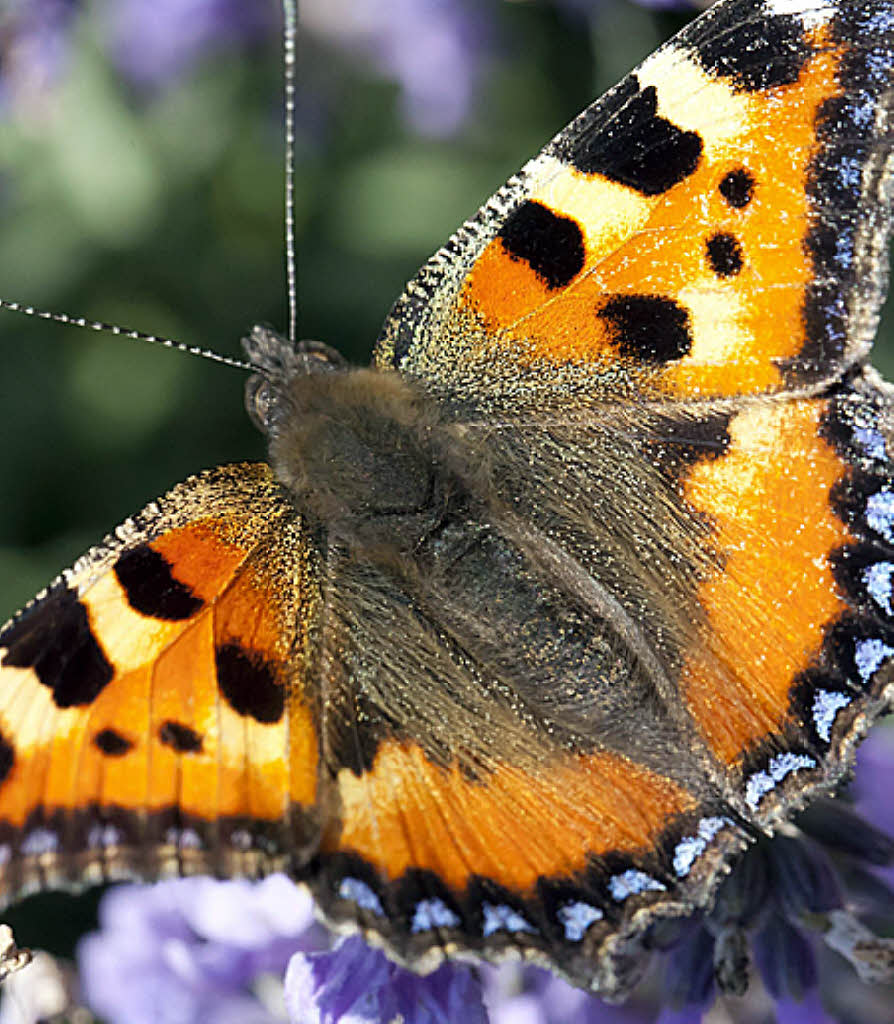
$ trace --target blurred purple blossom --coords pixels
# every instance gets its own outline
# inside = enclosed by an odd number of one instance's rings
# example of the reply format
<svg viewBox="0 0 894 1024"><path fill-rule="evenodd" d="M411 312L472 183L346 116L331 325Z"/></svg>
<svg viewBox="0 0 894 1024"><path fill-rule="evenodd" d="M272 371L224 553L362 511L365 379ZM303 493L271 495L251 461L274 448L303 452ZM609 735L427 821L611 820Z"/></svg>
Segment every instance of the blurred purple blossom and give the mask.
<svg viewBox="0 0 894 1024"><path fill-rule="evenodd" d="M777 1019L781 1024L839 1024L832 1017L827 1014L817 991L815 990L806 994L802 1000L783 999L778 1001L776 1005Z"/></svg>
<svg viewBox="0 0 894 1024"><path fill-rule="evenodd" d="M384 4L376 0L302 0L301 22L305 29L369 61L382 73L395 79L400 85L405 116L412 127L423 134L446 135L456 130L469 113L492 35L490 4L473 4L467 0L397 0Z"/></svg>
<svg viewBox="0 0 894 1024"><path fill-rule="evenodd" d="M18 103L27 106L33 98L41 96L64 72L72 25L81 8L81 0L9 0L5 7L0 4L0 100L3 104Z"/></svg>
<svg viewBox="0 0 894 1024"><path fill-rule="evenodd" d="M608 1004L587 992L571 985L547 970L508 962L498 967L484 966L481 971L484 988L484 999L489 1015L489 1024L592 1024L644 1024L653 1020L656 1008L639 1000L621 1006Z"/></svg>
<svg viewBox="0 0 894 1024"><path fill-rule="evenodd" d="M859 771L855 779L853 791L857 808L865 818L886 834L894 836L894 800L892 796L892 780L894 776L894 728L883 727L872 730L859 749ZM887 876L894 881L894 873Z"/></svg>
<svg viewBox="0 0 894 1024"><path fill-rule="evenodd" d="M277 7L274 3L242 0L116 0L107 9L108 50L117 65L131 81L139 85L159 87L181 74L194 62L216 49L226 49L267 39L278 24Z"/></svg>
<svg viewBox="0 0 894 1024"><path fill-rule="evenodd" d="M357 1023L401 1020L413 1024L449 1024L461 1020L466 1024L487 1024L488 1020L482 999L481 985L475 972L466 967L446 963L427 976L416 975L391 963L382 953L370 949L360 937L352 937L345 940L329 953L297 953L290 962L285 980L285 995L291 1024L325 1024L338 1021Z"/></svg>
<svg viewBox="0 0 894 1024"><path fill-rule="evenodd" d="M175 81L211 51L250 46L276 35L280 20L277 0L121 0L95 8L84 0L16 0L0 22L0 81L8 94L38 94L63 73L77 15L96 16L100 27L98 36L111 61L133 85L158 90ZM367 62L400 85L403 113L411 127L422 134L447 135L458 129L472 108L476 90L492 40L496 3L475 4L470 0L398 0L384 5L375 0L302 0L298 31Z"/></svg>
<svg viewBox="0 0 894 1024"><path fill-rule="evenodd" d="M6 9L0 3L0 94L13 102L26 105L43 95L65 72L78 18L96 16L100 27L98 38L112 61L131 82L142 87L159 88L169 84L210 51L248 45L268 38L280 21L276 1L245 3L241 0L120 0L101 6L82 0L10 0Z"/></svg>
<svg viewBox="0 0 894 1024"><path fill-rule="evenodd" d="M99 931L84 938L78 948L83 997L90 1009L108 1021L124 1024L268 1024L285 1019L280 995L278 1008L275 983L273 1005L265 1004L264 976L280 979L294 951L326 942L325 932L313 925L311 897L280 874L255 884L245 881L221 882L207 878L178 879L147 886L117 886L102 899Z"/></svg>

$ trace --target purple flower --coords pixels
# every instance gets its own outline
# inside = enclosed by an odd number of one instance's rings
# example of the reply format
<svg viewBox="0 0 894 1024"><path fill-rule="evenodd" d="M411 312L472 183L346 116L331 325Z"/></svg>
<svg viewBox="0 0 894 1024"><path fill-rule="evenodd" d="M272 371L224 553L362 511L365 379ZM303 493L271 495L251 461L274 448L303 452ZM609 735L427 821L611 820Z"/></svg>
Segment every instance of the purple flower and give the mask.
<svg viewBox="0 0 894 1024"><path fill-rule="evenodd" d="M886 834L894 836L894 802L891 798L891 774L894 763L894 729L883 726L873 730L861 746L859 752L859 772L855 779L853 790L857 808L863 816Z"/></svg>
<svg viewBox="0 0 894 1024"><path fill-rule="evenodd" d="M72 22L80 11L80 0L17 0L6 10L0 23L0 102L27 106L49 88L64 71L67 61Z"/></svg>
<svg viewBox="0 0 894 1024"><path fill-rule="evenodd" d="M159 87L180 74L210 50L231 48L269 38L277 22L275 4L232 0L117 0L107 10L108 48L116 63L131 81L144 86Z"/></svg>
<svg viewBox="0 0 894 1024"><path fill-rule="evenodd" d="M206 878L178 879L147 887L126 885L113 889L103 898L100 914L101 930L81 940L79 955L84 1000L95 1013L116 1024L186 1024L191 1021L216 1024L268 1024L283 1019L282 1005L265 1005L263 978L279 979L295 950L325 943L324 934L314 926L310 897L283 876L273 876L256 885L247 881L221 882Z"/></svg>
<svg viewBox="0 0 894 1024"><path fill-rule="evenodd" d="M718 989L727 995L759 995L774 1002L778 1024L833 1021L839 1018L809 1009L835 1003L846 990L852 1002L865 1003L864 1024L890 1020L894 1000L864 983L890 979L894 965L894 941L876 937L863 918L888 931L894 918L894 897L877 868L892 863L894 841L873 823L892 825L891 814L879 808L871 823L856 810L873 809L871 799L861 799L857 809L843 797L819 799L770 839L761 838L739 860L720 889L712 911L675 925L657 926L652 937L654 947L667 950L664 999L683 1016L662 1015L661 1024L695 1018L710 1005ZM889 732L881 728L862 747L858 760L856 794L875 794L882 803L894 769L894 751ZM828 948L842 956L829 957Z"/></svg>
<svg viewBox="0 0 894 1024"><path fill-rule="evenodd" d="M302 0L298 33L323 38L328 44L363 59L400 85L403 113L413 129L429 136L454 133L469 113L492 36L492 11L469 0L398 0L384 5L374 0ZM274 38L280 24L276 3L235 0L118 0L100 9L98 36L111 60L132 83L144 88L159 89L176 79L209 52L248 46ZM92 16L78 0L19 0L19 5L3 24L0 42L5 89L17 97L24 92L39 94L63 70L76 15ZM313 90L313 84L302 80L302 90Z"/></svg>
<svg viewBox="0 0 894 1024"><path fill-rule="evenodd" d="M308 30L371 61L382 73L396 79L401 87L404 113L412 127L423 134L446 135L456 130L470 110L491 33L489 23L482 9L464 0L397 0L384 4L376 0L304 0L301 7L301 24Z"/></svg>
<svg viewBox="0 0 894 1024"><path fill-rule="evenodd" d="M169 83L210 50L237 47L268 38L278 21L274 3L245 3L241 0L118 0L102 9L103 28L99 34L112 60L130 81L140 86L157 88ZM0 23L0 55L3 59L0 86L3 98L22 105L42 96L65 72L77 17L92 16L81 0L18 0Z"/></svg>
<svg viewBox="0 0 894 1024"><path fill-rule="evenodd" d="M649 1006L644 1013L642 1002L635 997L625 1006L609 1005L590 994L569 984L545 969L509 963L496 967L484 967L481 972L484 984L484 1000L488 1010L490 1024L612 1024L643 1024L653 1019L654 1007Z"/></svg>
<svg viewBox="0 0 894 1024"><path fill-rule="evenodd" d="M787 999L781 1000L776 1004L777 1020L783 1024L837 1024L836 1020L827 1013L822 1004L818 992L812 991L806 995L804 999L799 1001Z"/></svg>
<svg viewBox="0 0 894 1024"><path fill-rule="evenodd" d="M445 964L427 976L419 976L392 963L381 953L370 949L360 937L353 937L343 941L330 953L298 953L291 959L285 979L285 996L291 1024L334 1024L339 1021L375 1024L380 1021L402 1020L410 1024L449 1024L460 1020L467 1024L488 1024L480 983L475 973L467 967Z"/></svg>

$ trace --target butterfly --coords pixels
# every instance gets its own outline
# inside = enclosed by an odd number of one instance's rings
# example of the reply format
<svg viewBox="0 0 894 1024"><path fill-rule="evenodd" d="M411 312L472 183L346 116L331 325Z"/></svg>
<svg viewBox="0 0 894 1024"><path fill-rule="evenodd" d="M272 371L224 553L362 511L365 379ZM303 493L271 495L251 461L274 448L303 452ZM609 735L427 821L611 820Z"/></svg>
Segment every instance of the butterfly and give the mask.
<svg viewBox="0 0 894 1024"><path fill-rule="evenodd" d="M894 493L891 390L867 362L885 286L889 224L894 3L889 0L721 0L564 129L450 238L409 283L386 320L369 368L351 368L333 348L255 327L244 343L253 371L245 389L248 414L267 439L268 461L224 466L187 479L114 530L0 631L0 889L6 902L37 889L176 874L260 875L282 869L311 890L324 921L361 930L397 960L425 971L447 956L524 957L604 995L623 996L642 936L652 922L706 908L734 855L846 776L858 739L891 702Z"/></svg>

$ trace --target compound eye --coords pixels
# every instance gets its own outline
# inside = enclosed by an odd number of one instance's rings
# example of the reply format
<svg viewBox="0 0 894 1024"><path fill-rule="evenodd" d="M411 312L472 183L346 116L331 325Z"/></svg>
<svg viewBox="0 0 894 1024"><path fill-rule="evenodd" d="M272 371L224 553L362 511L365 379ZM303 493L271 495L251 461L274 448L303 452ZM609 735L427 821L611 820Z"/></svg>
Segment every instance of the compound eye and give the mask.
<svg viewBox="0 0 894 1024"><path fill-rule="evenodd" d="M270 435L272 428L275 403L275 389L270 380L262 374L253 374L246 383L245 392L245 406L249 416L256 427L263 433Z"/></svg>

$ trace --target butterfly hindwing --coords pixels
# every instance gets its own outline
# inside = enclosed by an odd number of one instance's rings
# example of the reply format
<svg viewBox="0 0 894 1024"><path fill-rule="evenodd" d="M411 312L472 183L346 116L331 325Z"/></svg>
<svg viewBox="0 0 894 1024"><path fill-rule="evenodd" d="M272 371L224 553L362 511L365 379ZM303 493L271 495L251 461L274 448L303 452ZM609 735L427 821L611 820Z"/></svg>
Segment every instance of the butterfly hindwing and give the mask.
<svg viewBox="0 0 894 1024"><path fill-rule="evenodd" d="M714 563L700 579L695 597L702 618L679 672L679 694L713 755L737 779L739 811L761 822L768 821L788 799L775 790L784 777L800 773L795 786L801 795L839 779L850 748L853 725L868 711L874 715L891 680L881 668L892 651L891 610L884 591L889 555L874 508L884 506L891 482L892 397L873 371L865 371L818 397L794 397L784 402L748 402L727 415L722 449L686 468L679 481L684 502L709 524L704 544Z"/></svg>
<svg viewBox="0 0 894 1024"><path fill-rule="evenodd" d="M464 948L492 958L515 954L557 968L578 984L614 991L628 983L626 958L609 953L657 901L695 907L709 861L688 856L694 842L710 832L716 857L740 845L741 836L709 782L698 740L662 701L656 681L638 670L616 623L603 623L563 578L526 556L524 546L495 525L454 523L421 554L427 565L426 575L395 580L393 573L330 553L320 629L326 673L325 773L334 783L333 813L321 838L319 851L303 872L325 916L334 923L356 920L406 963L432 965L450 948ZM638 738L625 729L620 716L639 697L643 717ZM611 656L617 665L610 680L599 660Z"/></svg>

